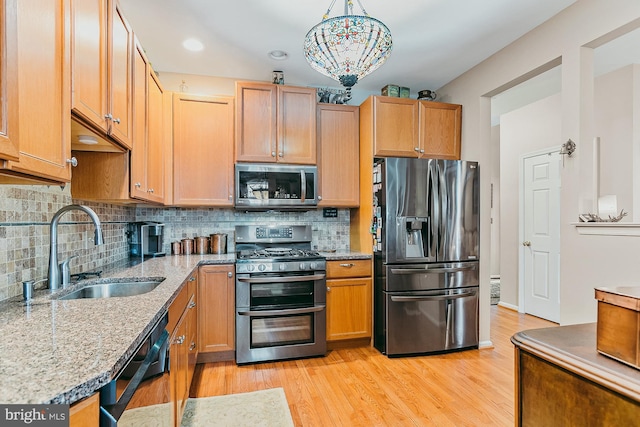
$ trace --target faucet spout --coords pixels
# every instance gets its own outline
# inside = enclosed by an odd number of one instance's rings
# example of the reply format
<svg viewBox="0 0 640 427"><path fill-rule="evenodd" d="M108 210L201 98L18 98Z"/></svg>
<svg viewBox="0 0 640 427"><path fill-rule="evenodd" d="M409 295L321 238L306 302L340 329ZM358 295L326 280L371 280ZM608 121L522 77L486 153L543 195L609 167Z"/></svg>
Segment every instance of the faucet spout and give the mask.
<svg viewBox="0 0 640 427"><path fill-rule="evenodd" d="M50 252L48 274L48 284L51 291L59 289L61 282L61 272L58 263L57 238L58 231L58 224L61 216L65 213L72 210L79 210L85 212L91 219L95 227L94 238L95 245L100 245L104 244L104 240L102 232L101 223L96 213L89 207L82 205L69 205L62 208L53 215L50 226Z"/></svg>

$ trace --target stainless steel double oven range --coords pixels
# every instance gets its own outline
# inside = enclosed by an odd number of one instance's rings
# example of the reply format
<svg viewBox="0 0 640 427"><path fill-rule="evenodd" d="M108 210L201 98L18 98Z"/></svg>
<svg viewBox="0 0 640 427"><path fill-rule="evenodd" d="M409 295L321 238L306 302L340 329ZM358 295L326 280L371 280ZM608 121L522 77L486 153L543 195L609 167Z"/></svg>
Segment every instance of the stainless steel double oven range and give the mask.
<svg viewBox="0 0 640 427"><path fill-rule="evenodd" d="M236 259L236 364L326 355L326 261L318 252L311 250L311 225L270 225L264 226L243 225L235 227Z"/></svg>

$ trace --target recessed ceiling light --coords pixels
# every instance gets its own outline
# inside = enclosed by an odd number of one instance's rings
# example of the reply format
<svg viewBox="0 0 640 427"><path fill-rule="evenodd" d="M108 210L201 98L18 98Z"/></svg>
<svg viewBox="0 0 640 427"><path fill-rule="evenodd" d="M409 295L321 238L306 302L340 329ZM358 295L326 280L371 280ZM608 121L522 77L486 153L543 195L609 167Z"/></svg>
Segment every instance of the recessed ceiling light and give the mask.
<svg viewBox="0 0 640 427"><path fill-rule="evenodd" d="M200 51L204 49L204 45L198 40L194 38L190 38L183 41L183 47L188 50L193 51Z"/></svg>
<svg viewBox="0 0 640 427"><path fill-rule="evenodd" d="M268 53L268 54L271 59L278 60L284 60L288 58L288 53L284 51L280 50L274 50Z"/></svg>

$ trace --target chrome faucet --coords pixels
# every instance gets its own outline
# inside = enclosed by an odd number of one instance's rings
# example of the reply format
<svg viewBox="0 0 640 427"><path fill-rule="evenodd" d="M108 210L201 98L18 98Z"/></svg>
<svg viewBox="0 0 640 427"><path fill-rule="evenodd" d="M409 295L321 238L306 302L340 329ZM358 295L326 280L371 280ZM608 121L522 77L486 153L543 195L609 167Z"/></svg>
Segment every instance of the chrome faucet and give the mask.
<svg viewBox="0 0 640 427"><path fill-rule="evenodd" d="M57 243L57 228L60 217L65 213L72 210L79 210L84 212L89 215L95 227L94 238L95 245L101 245L104 243L100 221L96 213L89 207L82 205L69 205L62 208L53 215L50 226L50 254L48 272L48 283L50 291L59 290L61 283L62 273L61 268L58 264ZM67 270L70 259L65 261Z"/></svg>

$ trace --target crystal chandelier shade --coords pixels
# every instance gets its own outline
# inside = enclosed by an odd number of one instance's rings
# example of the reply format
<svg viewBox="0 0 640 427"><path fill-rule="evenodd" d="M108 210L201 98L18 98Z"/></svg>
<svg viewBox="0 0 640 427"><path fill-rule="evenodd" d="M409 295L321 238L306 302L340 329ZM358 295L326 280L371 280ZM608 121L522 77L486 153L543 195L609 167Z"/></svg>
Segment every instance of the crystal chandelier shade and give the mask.
<svg viewBox="0 0 640 427"><path fill-rule="evenodd" d="M345 0L345 15L332 18L327 18L335 1L334 0L324 16L322 21L311 29L305 37L304 46L305 57L313 69L338 81L349 90L360 79L374 71L382 65L390 55L392 48L392 38L389 29L380 21L370 17L358 1L364 15L354 15L352 0Z"/></svg>

